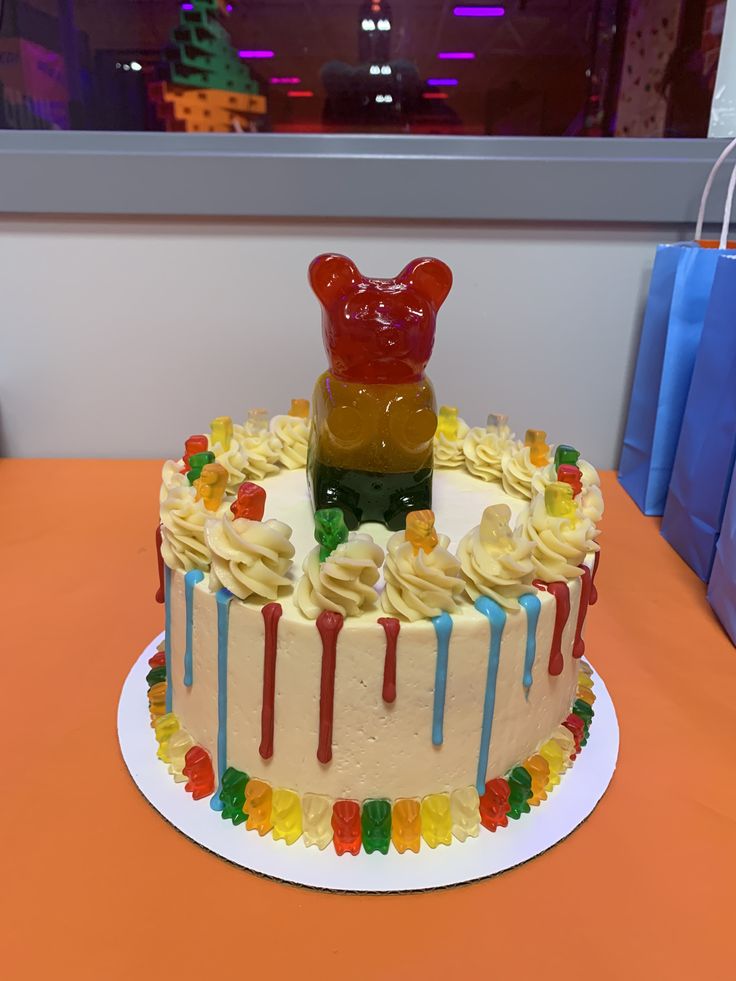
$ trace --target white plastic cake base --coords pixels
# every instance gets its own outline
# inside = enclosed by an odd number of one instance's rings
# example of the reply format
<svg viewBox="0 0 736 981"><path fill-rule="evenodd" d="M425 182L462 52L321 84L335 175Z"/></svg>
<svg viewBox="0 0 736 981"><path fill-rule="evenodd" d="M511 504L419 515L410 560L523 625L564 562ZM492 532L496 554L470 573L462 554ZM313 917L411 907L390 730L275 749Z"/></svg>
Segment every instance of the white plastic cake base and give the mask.
<svg viewBox="0 0 736 981"><path fill-rule="evenodd" d="M118 708L118 735L123 758L138 788L162 816L193 841L233 863L258 874L307 887L348 892L410 892L451 886L487 878L534 858L568 836L591 814L606 790L615 770L619 744L619 730L613 703L600 677L594 671L595 714L589 742L545 802L493 834L481 827L479 837L432 850L423 843L419 853L397 853L392 846L386 856L379 853L337 856L330 844L323 852L300 841L291 846L232 824L210 808L209 799L195 801L169 776L166 766L156 758L157 746L148 711L146 678L149 660L164 634L155 638L134 664L124 684Z"/></svg>

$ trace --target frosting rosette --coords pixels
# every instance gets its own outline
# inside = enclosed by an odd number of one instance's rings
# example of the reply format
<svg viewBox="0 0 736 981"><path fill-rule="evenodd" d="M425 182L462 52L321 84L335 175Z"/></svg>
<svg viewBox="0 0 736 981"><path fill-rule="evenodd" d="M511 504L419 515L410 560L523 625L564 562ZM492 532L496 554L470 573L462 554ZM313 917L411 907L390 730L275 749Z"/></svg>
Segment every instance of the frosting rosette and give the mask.
<svg viewBox="0 0 736 981"><path fill-rule="evenodd" d="M294 547L290 541L292 530L287 524L273 519L261 522L243 518L232 518L227 510L220 518L206 521L205 539L211 553L210 589L215 590L223 586L240 599L256 596L269 601L276 600L280 589L291 585L291 580L286 577L294 555Z"/></svg>
<svg viewBox="0 0 736 981"><path fill-rule="evenodd" d="M507 427L498 428L494 427L473 427L467 433L462 444L462 449L467 470L473 475L485 481L502 481L502 456L514 446L512 435Z"/></svg>
<svg viewBox="0 0 736 981"><path fill-rule="evenodd" d="M182 460L178 461L168 460L164 464L162 470L162 481L159 498L160 504L163 505L169 493L176 488L189 487L189 483L186 475L181 472L184 465Z"/></svg>
<svg viewBox="0 0 736 981"><path fill-rule="evenodd" d="M376 603L378 596L375 586L380 576L380 567L384 558L383 550L375 543L370 535L362 533L351 533L347 541L339 544L322 563L319 558L320 546L313 548L306 557L302 566L304 575L299 582L295 598L296 604L304 616L311 620L315 619L325 610L339 613L346 617L357 616Z"/></svg>
<svg viewBox="0 0 736 981"><path fill-rule="evenodd" d="M547 509L544 495L535 495L531 503L525 526L526 537L532 542L533 548L531 556L535 577L545 582L564 581L582 576L582 570L578 567L590 551L598 551L596 540L598 533L593 522L583 514L578 505L573 515L560 517L550 514Z"/></svg>
<svg viewBox="0 0 736 981"><path fill-rule="evenodd" d="M227 494L233 494L241 483L248 478L247 466L248 462L247 454L242 445L240 440L233 437L226 451L219 442L214 444L210 441L210 449L215 455L215 461L223 466L227 473Z"/></svg>
<svg viewBox="0 0 736 981"><path fill-rule="evenodd" d="M205 522L214 515L206 510L202 500L195 501L196 490L189 485L185 477L185 483L173 485L160 504L160 517L162 529L161 555L168 568L186 572L196 569L204 571L209 569L211 559L209 550L205 541Z"/></svg>
<svg viewBox="0 0 736 981"><path fill-rule="evenodd" d="M457 437L450 437L438 430L434 438L434 466L442 468L456 468L462 466L465 458L463 452L463 442L469 431L469 427L463 419L457 418Z"/></svg>
<svg viewBox="0 0 736 981"><path fill-rule="evenodd" d="M506 493L513 497L531 500L533 494L532 481L540 469L531 462L531 448L521 443L514 443L502 454L501 467L502 471L501 482Z"/></svg>
<svg viewBox="0 0 736 981"><path fill-rule="evenodd" d="M596 524L600 521L604 512L603 496L600 490L600 477L595 467L587 461L581 458L576 465L580 471L583 490L576 500L584 516ZM539 494L543 496L547 486L558 479L553 462L537 470L533 476L531 484L533 494Z"/></svg>
<svg viewBox="0 0 736 981"><path fill-rule="evenodd" d="M387 544L387 555L384 571L385 586L382 596L382 608L391 615L410 621L437 616L443 612L455 612L464 584L460 576L461 568L460 561L448 550L449 538L444 535L438 535L438 544L428 552L421 548L416 551L403 530L391 536Z"/></svg>
<svg viewBox="0 0 736 981"><path fill-rule="evenodd" d="M287 415L277 415L272 418L270 424L270 431L280 441L280 450L278 460L280 464L290 470L304 468L306 464L309 434L309 419Z"/></svg>
<svg viewBox="0 0 736 981"><path fill-rule="evenodd" d="M531 559L533 544L523 536L522 527L512 531L510 525L511 512L508 505L500 504L485 508L480 525L468 532L459 543L457 554L461 564L466 592L473 602L482 595L493 599L508 610L518 609L518 597L534 588L529 585L534 568Z"/></svg>
<svg viewBox="0 0 736 981"><path fill-rule="evenodd" d="M236 482L235 486L245 480L255 480L259 481L272 474L277 472L281 450L281 444L278 436L266 429L255 432L249 429L247 423L243 426L234 426L235 435L228 454L233 451L233 444L238 443L237 471L240 476ZM218 456L215 462L221 462L230 473L227 463Z"/></svg>

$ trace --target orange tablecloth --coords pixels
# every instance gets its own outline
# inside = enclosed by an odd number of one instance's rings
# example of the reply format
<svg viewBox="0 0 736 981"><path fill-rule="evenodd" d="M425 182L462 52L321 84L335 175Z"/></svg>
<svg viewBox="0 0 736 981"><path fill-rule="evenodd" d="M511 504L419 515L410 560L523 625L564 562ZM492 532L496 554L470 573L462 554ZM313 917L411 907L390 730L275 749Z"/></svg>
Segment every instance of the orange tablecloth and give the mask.
<svg viewBox="0 0 736 981"><path fill-rule="evenodd" d="M616 705L622 734L618 771L600 806L571 838L524 866L480 884L413 896L357 897L317 893L257 878L211 855L173 830L136 791L118 751L115 722L120 687L133 660L163 624L163 611L153 600L156 578L154 531L160 466L155 462L81 461L0 461L0 502L3 514L1 647L3 720L0 974L5 978L270 978L319 976L323 978L523 978L732 978L736 850L736 653L707 606L703 586L659 536L657 520L642 517L610 474L603 475L607 506L599 578L600 601L589 619L588 656L604 678Z"/></svg>

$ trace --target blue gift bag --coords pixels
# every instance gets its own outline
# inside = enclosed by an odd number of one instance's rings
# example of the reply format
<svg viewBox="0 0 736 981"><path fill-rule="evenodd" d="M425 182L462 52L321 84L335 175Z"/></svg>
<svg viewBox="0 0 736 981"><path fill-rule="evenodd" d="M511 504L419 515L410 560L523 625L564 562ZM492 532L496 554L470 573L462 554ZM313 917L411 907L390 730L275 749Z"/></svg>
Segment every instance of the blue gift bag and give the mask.
<svg viewBox="0 0 736 981"><path fill-rule="evenodd" d="M662 534L701 578L707 582L710 575L736 455L736 255L723 254L716 259L716 269L686 406L661 528Z"/></svg>
<svg viewBox="0 0 736 981"><path fill-rule="evenodd" d="M732 640L736 645L736 469L732 478L708 590L708 600Z"/></svg>
<svg viewBox="0 0 736 981"><path fill-rule="evenodd" d="M695 242L658 246L653 268L619 469L619 481L646 515L659 515L663 512L705 313L720 250L702 248Z"/></svg>

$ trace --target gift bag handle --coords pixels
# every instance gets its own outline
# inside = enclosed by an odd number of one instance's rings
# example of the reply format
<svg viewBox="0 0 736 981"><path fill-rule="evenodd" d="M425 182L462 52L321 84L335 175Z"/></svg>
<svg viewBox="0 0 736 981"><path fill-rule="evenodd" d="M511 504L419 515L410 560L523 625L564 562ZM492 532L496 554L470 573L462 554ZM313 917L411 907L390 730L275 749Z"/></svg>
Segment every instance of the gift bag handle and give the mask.
<svg viewBox="0 0 736 981"><path fill-rule="evenodd" d="M719 244L719 250L727 249L728 233L731 220L734 192L736 188L736 166L733 167L729 181L726 198L724 216Z"/></svg>
<svg viewBox="0 0 736 981"><path fill-rule="evenodd" d="M716 176L723 163L730 155L734 148L736 148L736 137L727 144L713 165L706 181L701 198L694 236L695 241L699 241L702 237L705 211L709 195ZM730 215L730 203L726 204L726 215Z"/></svg>

